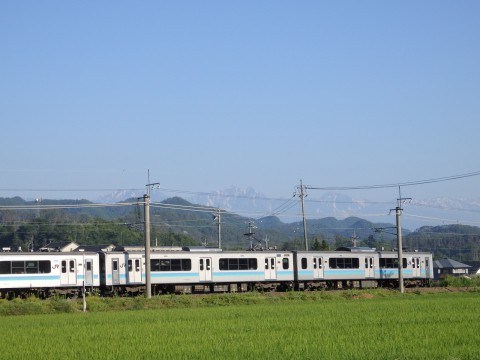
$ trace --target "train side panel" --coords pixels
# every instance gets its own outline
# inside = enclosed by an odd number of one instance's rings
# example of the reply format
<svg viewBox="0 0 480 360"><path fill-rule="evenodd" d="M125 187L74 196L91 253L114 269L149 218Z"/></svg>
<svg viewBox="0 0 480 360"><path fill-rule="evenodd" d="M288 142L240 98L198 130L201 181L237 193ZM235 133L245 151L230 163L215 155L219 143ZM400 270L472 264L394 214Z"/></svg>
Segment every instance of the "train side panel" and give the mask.
<svg viewBox="0 0 480 360"><path fill-rule="evenodd" d="M66 252L64 253L0 253L0 289L26 289L49 288L83 287L83 285L96 287L100 286L99 257L97 253Z"/></svg>

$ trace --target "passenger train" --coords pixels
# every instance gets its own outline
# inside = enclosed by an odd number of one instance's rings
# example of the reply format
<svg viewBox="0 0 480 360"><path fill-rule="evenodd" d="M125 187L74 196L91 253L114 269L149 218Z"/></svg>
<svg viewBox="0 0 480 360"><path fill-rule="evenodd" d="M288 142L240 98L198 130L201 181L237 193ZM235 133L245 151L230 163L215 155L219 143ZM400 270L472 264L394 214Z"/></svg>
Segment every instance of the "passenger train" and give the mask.
<svg viewBox="0 0 480 360"><path fill-rule="evenodd" d="M262 291L307 290L329 288L370 287L392 287L398 285L398 256L396 252L383 251L367 248L341 248L335 251L282 251L276 250L254 251L223 251L219 249L179 247L175 248L151 248L150 259L152 294L176 293L239 292L258 290ZM146 281L145 251L139 248L133 249L120 248L120 251L19 252L0 252L0 298L24 297L34 294L42 298L60 294L71 297L81 295L83 291L102 294L132 295L144 293ZM406 286L426 286L433 278L433 264L431 252L403 252L402 273Z"/></svg>

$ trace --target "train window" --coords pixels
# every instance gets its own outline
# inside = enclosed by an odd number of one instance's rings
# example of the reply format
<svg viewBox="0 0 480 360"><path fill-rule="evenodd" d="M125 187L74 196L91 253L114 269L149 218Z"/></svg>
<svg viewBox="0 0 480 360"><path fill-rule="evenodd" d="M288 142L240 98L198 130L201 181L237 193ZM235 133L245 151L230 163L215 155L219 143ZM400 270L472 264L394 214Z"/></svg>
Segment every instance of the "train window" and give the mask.
<svg viewBox="0 0 480 360"><path fill-rule="evenodd" d="M36 261L26 261L25 263L25 267L26 273L33 274L38 273L38 262Z"/></svg>
<svg viewBox="0 0 480 360"><path fill-rule="evenodd" d="M379 264L380 268L394 269L398 268L398 258L380 258L379 260ZM405 258L403 258L403 268L406 268L407 266L407 259Z"/></svg>
<svg viewBox="0 0 480 360"><path fill-rule="evenodd" d="M11 274L11 262L9 261L1 261L0 264L0 274Z"/></svg>
<svg viewBox="0 0 480 360"><path fill-rule="evenodd" d="M38 267L39 273L51 273L51 261L42 260L44 261L38 261Z"/></svg>
<svg viewBox="0 0 480 360"><path fill-rule="evenodd" d="M12 262L8 261L4 261L0 263L0 274L24 274L51 273L51 261L14 261Z"/></svg>
<svg viewBox="0 0 480 360"><path fill-rule="evenodd" d="M182 266L181 261L180 259L172 259L171 262L171 270L174 271L180 271L182 270Z"/></svg>
<svg viewBox="0 0 480 360"><path fill-rule="evenodd" d="M135 271L138 272L140 271L140 261L139 259L135 259Z"/></svg>
<svg viewBox="0 0 480 360"><path fill-rule="evenodd" d="M128 268L128 272L134 271L133 270L133 262L132 260L128 260L128 266L127 264Z"/></svg>
<svg viewBox="0 0 480 360"><path fill-rule="evenodd" d="M66 273L67 272L66 269L66 262L64 259L61 264L61 271L62 273Z"/></svg>
<svg viewBox="0 0 480 360"><path fill-rule="evenodd" d="M346 269L359 268L359 258L330 258L329 261L329 267L333 269Z"/></svg>
<svg viewBox="0 0 480 360"><path fill-rule="evenodd" d="M313 268L316 269L317 269L317 258L313 258Z"/></svg>
<svg viewBox="0 0 480 360"><path fill-rule="evenodd" d="M199 260L200 267L200 271L203 271L204 269L204 260L202 259Z"/></svg>
<svg viewBox="0 0 480 360"><path fill-rule="evenodd" d="M70 268L70 271L71 273L75 272L75 262L74 260L70 260L69 264Z"/></svg>
<svg viewBox="0 0 480 360"><path fill-rule="evenodd" d="M255 270L258 268L257 259L253 258L222 258L219 262L219 270ZM265 259L265 265L268 269L268 259Z"/></svg>
<svg viewBox="0 0 480 360"><path fill-rule="evenodd" d="M284 270L290 269L289 268L289 259L287 258L283 258L282 261L282 266Z"/></svg>
<svg viewBox="0 0 480 360"><path fill-rule="evenodd" d="M301 265L302 269L307 269L308 265L307 267L307 258L302 258L301 261Z"/></svg>
<svg viewBox="0 0 480 360"><path fill-rule="evenodd" d="M151 270L154 271L191 271L191 259L152 259L151 262Z"/></svg>
<svg viewBox="0 0 480 360"><path fill-rule="evenodd" d="M13 261L12 264L12 274L24 274L25 272L25 262L23 261Z"/></svg>

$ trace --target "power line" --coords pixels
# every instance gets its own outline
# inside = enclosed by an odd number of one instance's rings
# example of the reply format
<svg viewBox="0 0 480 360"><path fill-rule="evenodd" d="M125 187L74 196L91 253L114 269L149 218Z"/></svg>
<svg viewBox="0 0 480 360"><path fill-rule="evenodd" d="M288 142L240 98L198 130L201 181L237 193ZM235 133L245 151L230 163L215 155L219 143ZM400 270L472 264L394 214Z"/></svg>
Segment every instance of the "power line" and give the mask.
<svg viewBox="0 0 480 360"><path fill-rule="evenodd" d="M411 186L427 184L454 180L471 177L478 176L480 175L480 171L479 171L469 173L437 178L428 179L424 180L413 181L398 183L389 184L373 185L356 186L338 187L313 187L309 186L306 188L317 190L335 191L356 190L363 190L399 187Z"/></svg>

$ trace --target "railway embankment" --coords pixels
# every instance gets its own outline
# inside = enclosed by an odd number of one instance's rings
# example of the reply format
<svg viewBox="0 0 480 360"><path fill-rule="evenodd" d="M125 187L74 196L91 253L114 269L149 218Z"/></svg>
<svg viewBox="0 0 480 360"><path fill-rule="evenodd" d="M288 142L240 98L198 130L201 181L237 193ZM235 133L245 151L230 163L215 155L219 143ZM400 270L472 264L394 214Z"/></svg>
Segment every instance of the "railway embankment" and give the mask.
<svg viewBox="0 0 480 360"><path fill-rule="evenodd" d="M437 287L406 288L404 294L394 289L357 289L324 291L288 292L263 292L211 294L193 295L189 294L181 295L159 295L148 299L142 296L132 297L114 297L86 296L86 312L105 312L166 309L171 308L191 308L237 306L246 305L251 306L268 304L314 302L339 302L385 298L399 299L403 297L408 298L415 296L437 296L434 294L471 292L480 293L480 286L441 286ZM49 314L62 313L79 313L84 312L83 299L69 299L58 297L42 300L32 297L26 299L0 300L0 316Z"/></svg>

